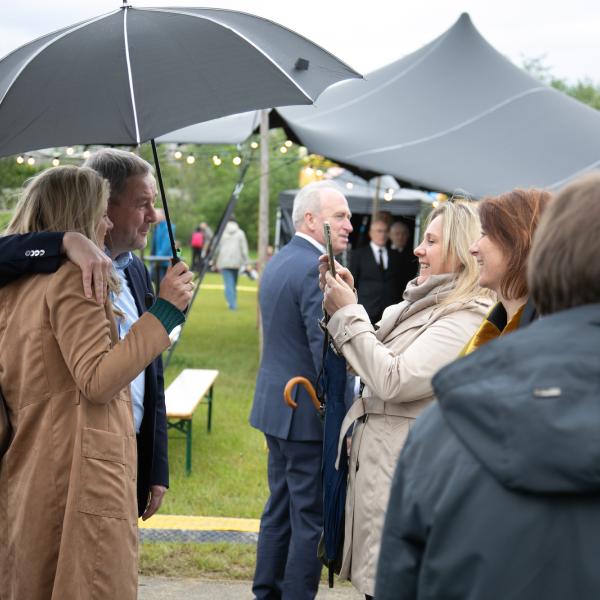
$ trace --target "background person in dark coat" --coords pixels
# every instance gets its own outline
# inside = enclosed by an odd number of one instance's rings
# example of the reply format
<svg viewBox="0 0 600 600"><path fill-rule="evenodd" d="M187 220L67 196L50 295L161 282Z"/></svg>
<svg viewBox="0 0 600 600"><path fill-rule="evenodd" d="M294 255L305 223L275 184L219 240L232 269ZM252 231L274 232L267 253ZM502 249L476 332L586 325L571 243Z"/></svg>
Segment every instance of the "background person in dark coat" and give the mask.
<svg viewBox="0 0 600 600"><path fill-rule="evenodd" d="M379 321L385 308L399 302L408 282L415 274L416 269L411 265L414 261L400 253L388 250L387 245L389 228L385 221L377 219L371 223L369 231L370 244L352 251L350 263L350 270L354 278L354 283L358 293L358 302L363 305L372 323Z"/></svg>
<svg viewBox="0 0 600 600"><path fill-rule="evenodd" d="M535 235L528 268L529 290L542 318L525 328L490 343L440 371L432 381L439 401L418 419L398 464L386 518L375 593L377 600L434 598L468 600L498 598L516 600L592 600L600 597L600 571L597 558L600 535L600 395L600 263L597 259L597 233L600 228L600 175L595 175L567 186L547 207Z"/></svg>
<svg viewBox="0 0 600 600"><path fill-rule="evenodd" d="M292 215L296 231L291 241L269 260L261 278L259 296L264 339L262 356L249 423L264 433L269 450L268 475L270 495L262 515L257 550L257 559L252 591L258 600L269 599L312 600L316 595L322 566L317 556L317 548L322 529L322 497L321 468L323 425L308 395L302 386L295 387L295 399L299 407L294 411L284 403L283 390L289 379L295 376L304 376L315 385L322 361L323 333L318 323L322 315L322 294L318 285L319 256L325 253L323 231L323 221L330 221L333 249L337 255L345 249L352 229L347 201L339 189L331 182L317 182L304 187L295 198Z"/></svg>
<svg viewBox="0 0 600 600"><path fill-rule="evenodd" d="M410 234L409 226L403 221L395 221L390 227L389 233L390 249L400 253L405 253L412 254L412 250L409 246Z"/></svg>

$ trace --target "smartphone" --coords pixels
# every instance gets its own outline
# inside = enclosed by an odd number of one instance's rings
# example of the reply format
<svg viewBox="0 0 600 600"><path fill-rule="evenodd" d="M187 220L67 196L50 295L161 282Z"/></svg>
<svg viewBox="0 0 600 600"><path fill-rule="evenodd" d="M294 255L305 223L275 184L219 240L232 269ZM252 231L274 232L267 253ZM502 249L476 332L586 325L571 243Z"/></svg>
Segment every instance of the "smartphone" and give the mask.
<svg viewBox="0 0 600 600"><path fill-rule="evenodd" d="M335 262L331 238L331 230L329 222L324 222L323 226L324 230L324 235L327 257L328 255L329 269L331 274L335 279L336 273L335 266Z"/></svg>

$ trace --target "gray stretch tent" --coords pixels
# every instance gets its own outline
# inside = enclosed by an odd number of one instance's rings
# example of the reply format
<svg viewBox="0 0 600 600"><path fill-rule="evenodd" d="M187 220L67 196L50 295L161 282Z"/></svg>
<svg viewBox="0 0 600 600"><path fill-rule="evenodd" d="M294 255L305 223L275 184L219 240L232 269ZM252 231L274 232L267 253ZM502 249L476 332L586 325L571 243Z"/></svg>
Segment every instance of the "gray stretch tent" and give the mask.
<svg viewBox="0 0 600 600"><path fill-rule="evenodd" d="M283 124L290 134L311 151L326 156L367 176L377 173L389 173L408 185L449 192L461 187L475 197L503 192L518 186L556 188L577 175L600 165L600 113L534 79L499 53L479 34L467 14L462 14L456 23L442 35L412 54L368 74L365 79L342 82L324 91L314 106L279 108L273 118L273 125Z"/></svg>

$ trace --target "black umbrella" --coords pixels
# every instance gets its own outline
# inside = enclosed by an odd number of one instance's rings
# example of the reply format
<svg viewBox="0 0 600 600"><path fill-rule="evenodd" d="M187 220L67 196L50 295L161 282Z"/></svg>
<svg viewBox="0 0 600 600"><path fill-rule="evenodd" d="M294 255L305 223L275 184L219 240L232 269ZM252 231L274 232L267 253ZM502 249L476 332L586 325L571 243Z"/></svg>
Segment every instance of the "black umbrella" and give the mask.
<svg viewBox="0 0 600 600"><path fill-rule="evenodd" d="M295 32L260 17L229 10L197 8L135 8L125 2L119 9L48 34L17 49L0 61L0 156L44 148L80 144L136 145L185 126L231 114L280 105L309 104L330 84L359 75L332 55ZM168 211L157 161L157 174L166 215Z"/></svg>

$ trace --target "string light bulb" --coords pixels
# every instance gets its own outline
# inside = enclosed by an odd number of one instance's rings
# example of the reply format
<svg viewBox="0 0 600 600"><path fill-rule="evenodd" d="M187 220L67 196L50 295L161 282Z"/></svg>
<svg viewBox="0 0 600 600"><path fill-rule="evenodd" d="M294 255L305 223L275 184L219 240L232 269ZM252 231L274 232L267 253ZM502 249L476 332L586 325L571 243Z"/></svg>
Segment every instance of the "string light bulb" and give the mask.
<svg viewBox="0 0 600 600"><path fill-rule="evenodd" d="M33 166L35 163L35 158L31 157L30 156L27 160L27 164L31 166Z"/></svg>
<svg viewBox="0 0 600 600"><path fill-rule="evenodd" d="M280 152L283 154L287 153L288 149L285 145L280 147Z"/></svg>
<svg viewBox="0 0 600 600"><path fill-rule="evenodd" d="M195 157L191 154L189 154L186 159L186 163L189 165L191 165L195 163Z"/></svg>
<svg viewBox="0 0 600 600"><path fill-rule="evenodd" d="M355 185L351 182L347 182L346 184L346 188L349 190L352 190L354 186Z"/></svg>
<svg viewBox="0 0 600 600"><path fill-rule="evenodd" d="M242 160L239 156L235 156L232 160L232 161L235 166L239 166L241 164Z"/></svg>
<svg viewBox="0 0 600 600"><path fill-rule="evenodd" d="M72 156L74 153L74 148L72 147L67 147L66 149L66 153L68 156Z"/></svg>
<svg viewBox="0 0 600 600"><path fill-rule="evenodd" d="M284 144L287 148L290 148L293 144L294 143L290 140L286 140Z"/></svg>
<svg viewBox="0 0 600 600"><path fill-rule="evenodd" d="M60 165L60 161L58 157L56 155L52 160L52 164L55 168L56 167Z"/></svg>
<svg viewBox="0 0 600 600"><path fill-rule="evenodd" d="M389 202L390 201L393 199L393 193L392 193L388 190L384 193L383 198L384 200Z"/></svg>
<svg viewBox="0 0 600 600"><path fill-rule="evenodd" d="M259 145L256 141L252 141L250 145L252 149L256 149L260 146Z"/></svg>
<svg viewBox="0 0 600 600"><path fill-rule="evenodd" d="M20 155L18 157L17 155L16 162L19 164L23 164L25 161L24 157Z"/></svg>
<svg viewBox="0 0 600 600"><path fill-rule="evenodd" d="M87 160L90 156L90 154L91 154L89 150L84 150L84 152L82 154L83 158Z"/></svg>
<svg viewBox="0 0 600 600"><path fill-rule="evenodd" d="M213 164L216 166L220 166L222 162L222 161L217 155L213 155L212 160Z"/></svg>
<svg viewBox="0 0 600 600"><path fill-rule="evenodd" d="M176 150L174 153L174 158L177 160L181 160L181 159L183 155L181 151L180 150Z"/></svg>

